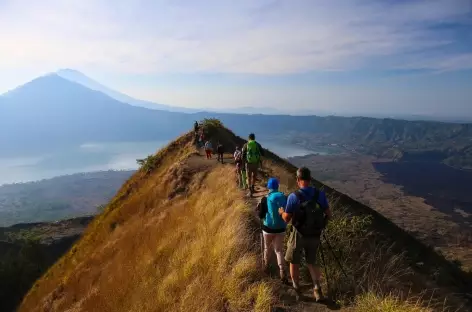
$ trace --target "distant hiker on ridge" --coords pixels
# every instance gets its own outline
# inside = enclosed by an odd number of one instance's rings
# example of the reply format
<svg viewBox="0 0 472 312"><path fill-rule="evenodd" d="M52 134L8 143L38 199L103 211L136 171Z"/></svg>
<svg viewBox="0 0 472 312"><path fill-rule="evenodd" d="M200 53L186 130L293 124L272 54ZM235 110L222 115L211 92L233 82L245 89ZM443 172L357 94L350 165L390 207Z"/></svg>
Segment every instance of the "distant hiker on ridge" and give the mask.
<svg viewBox="0 0 472 312"><path fill-rule="evenodd" d="M249 196L253 197L252 196L255 191L255 184L257 176L257 172L260 165L261 158L264 154L263 155L263 150L260 144L255 141L255 136L252 132L248 137L248 141L243 147L242 152L244 159L247 173L248 177L247 181L249 188Z"/></svg>
<svg viewBox="0 0 472 312"><path fill-rule="evenodd" d="M246 178L247 180L245 165L244 167L242 151L239 148L239 146L237 146L233 156L235 161L238 180L238 184L241 189L246 189L247 187L247 183Z"/></svg>
<svg viewBox="0 0 472 312"><path fill-rule="evenodd" d="M285 194L279 191L279 181L275 178L269 178L267 185L269 191L268 195L261 198L257 208L259 218L263 221L262 226L262 231L264 243L264 253L263 257L265 270L267 269L271 255L271 250L272 246L276 255L279 268L280 279L285 283L287 281L287 277L285 273L285 263L283 255L283 246L285 234L286 224L279 213L279 208L286 206L287 200Z"/></svg>
<svg viewBox="0 0 472 312"><path fill-rule="evenodd" d="M222 144L218 141L217 146L217 160L222 162L221 163L223 164L224 148Z"/></svg>
<svg viewBox="0 0 472 312"><path fill-rule="evenodd" d="M204 147L206 154L207 159L211 159L212 157L212 145L210 141L209 140L205 143Z"/></svg>
<svg viewBox="0 0 472 312"><path fill-rule="evenodd" d="M302 251L304 252L306 261L314 286L314 296L317 301L323 300L323 296L321 288L321 268L317 265L316 256L321 239L321 234L325 226L328 219L331 218L331 212L324 192L310 186L311 178L311 172L307 167L302 167L297 170L297 183L300 189L289 195L285 210L281 207L278 212L286 223L291 221L292 225L287 245L285 260L290 263L290 272L295 290L299 293L299 269Z"/></svg>
<svg viewBox="0 0 472 312"><path fill-rule="evenodd" d="M196 135L198 135L199 129L199 125L197 121L195 121L194 126L194 131Z"/></svg>

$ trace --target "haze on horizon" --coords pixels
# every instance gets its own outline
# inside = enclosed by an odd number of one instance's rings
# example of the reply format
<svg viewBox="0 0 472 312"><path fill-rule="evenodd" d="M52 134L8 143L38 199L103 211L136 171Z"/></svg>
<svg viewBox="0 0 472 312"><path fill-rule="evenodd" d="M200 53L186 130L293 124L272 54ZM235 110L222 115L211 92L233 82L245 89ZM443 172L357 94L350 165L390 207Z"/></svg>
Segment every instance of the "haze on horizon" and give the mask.
<svg viewBox="0 0 472 312"><path fill-rule="evenodd" d="M411 114L472 117L472 0L448 0L376 1L370 0L324 1L306 0L280 1L274 0L210 1L147 1L76 0L64 1L0 0L0 94L39 76L63 68L74 68L111 88L137 98L163 104L196 108L271 107L281 110L312 110L340 114Z"/></svg>

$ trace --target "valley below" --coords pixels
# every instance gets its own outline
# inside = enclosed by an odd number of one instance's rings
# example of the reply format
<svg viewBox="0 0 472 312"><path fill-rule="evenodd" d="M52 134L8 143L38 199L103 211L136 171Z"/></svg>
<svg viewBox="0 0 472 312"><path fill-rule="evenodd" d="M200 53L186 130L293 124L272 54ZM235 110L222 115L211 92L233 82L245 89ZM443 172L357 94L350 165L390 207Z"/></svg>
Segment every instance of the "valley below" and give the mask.
<svg viewBox="0 0 472 312"><path fill-rule="evenodd" d="M306 166L311 169L315 178L345 194L375 209L418 238L429 245L440 250L449 259L461 265L465 269L472 269L472 194L469 189L472 184L472 171L457 169L441 163L420 161L400 162L365 155L345 153L341 155L311 155L289 158L295 166Z"/></svg>

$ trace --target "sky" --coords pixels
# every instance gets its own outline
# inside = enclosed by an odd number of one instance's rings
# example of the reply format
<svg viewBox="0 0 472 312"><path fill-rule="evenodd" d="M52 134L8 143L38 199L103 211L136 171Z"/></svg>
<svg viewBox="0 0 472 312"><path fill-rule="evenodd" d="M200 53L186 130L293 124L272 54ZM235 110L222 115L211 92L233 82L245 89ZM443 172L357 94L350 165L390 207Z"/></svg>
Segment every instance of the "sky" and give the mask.
<svg viewBox="0 0 472 312"><path fill-rule="evenodd" d="M441 116L472 116L472 0L238 0L14 0L0 0L0 94L39 76L63 68L75 69L111 88L137 98L175 106L215 108L262 107L288 111L323 111L339 114L419 114Z"/></svg>

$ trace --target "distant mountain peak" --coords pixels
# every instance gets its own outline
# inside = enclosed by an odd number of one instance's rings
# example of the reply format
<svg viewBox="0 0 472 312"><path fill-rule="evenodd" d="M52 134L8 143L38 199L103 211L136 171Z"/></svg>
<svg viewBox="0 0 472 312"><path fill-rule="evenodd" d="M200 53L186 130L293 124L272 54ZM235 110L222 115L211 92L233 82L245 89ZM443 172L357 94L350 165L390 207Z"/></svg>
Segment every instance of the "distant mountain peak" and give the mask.
<svg viewBox="0 0 472 312"><path fill-rule="evenodd" d="M122 93L114 90L92 79L78 70L67 68L57 70L56 74L61 77L68 80L86 87L93 90L101 92L111 97L116 100L135 106L145 107L145 108L171 111L178 112L197 112L198 110L184 108L182 107L176 107L164 105L142 100L137 99Z"/></svg>

